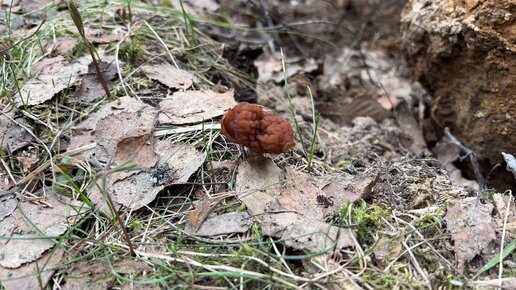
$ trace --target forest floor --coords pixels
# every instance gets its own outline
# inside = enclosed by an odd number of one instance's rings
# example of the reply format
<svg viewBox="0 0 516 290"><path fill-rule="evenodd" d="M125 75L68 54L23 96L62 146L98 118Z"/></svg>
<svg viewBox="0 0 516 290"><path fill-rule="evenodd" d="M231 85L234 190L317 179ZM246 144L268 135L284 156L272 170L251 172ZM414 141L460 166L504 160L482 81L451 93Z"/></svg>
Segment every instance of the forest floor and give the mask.
<svg viewBox="0 0 516 290"><path fill-rule="evenodd" d="M429 142L422 125L429 113L433 95L409 76L411 70L398 46L400 39L399 15L405 1L183 1L81 1L15 0L1 2L0 40L0 289L387 289L516 288L516 209L511 191L499 192L464 176L460 169L470 162L452 131L436 142ZM255 103L291 122L297 145L286 153L257 155L227 140L220 130L221 115L241 101Z"/></svg>

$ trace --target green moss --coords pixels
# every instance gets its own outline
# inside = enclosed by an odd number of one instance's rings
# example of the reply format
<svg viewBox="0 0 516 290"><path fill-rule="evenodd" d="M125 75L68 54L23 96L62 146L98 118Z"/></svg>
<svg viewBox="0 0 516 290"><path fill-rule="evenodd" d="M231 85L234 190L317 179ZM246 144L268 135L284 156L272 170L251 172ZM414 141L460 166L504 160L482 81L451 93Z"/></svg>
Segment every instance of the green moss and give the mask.
<svg viewBox="0 0 516 290"><path fill-rule="evenodd" d="M136 64L141 58L142 54L142 41L138 39L131 39L130 41L126 42L125 42L120 46L119 53L121 59L132 65Z"/></svg>

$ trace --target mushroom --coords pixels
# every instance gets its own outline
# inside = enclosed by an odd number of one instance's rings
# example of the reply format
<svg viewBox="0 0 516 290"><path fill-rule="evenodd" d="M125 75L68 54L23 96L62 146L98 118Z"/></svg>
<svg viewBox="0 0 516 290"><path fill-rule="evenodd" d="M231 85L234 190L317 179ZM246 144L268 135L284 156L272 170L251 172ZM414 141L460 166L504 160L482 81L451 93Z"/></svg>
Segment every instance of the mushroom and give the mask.
<svg viewBox="0 0 516 290"><path fill-rule="evenodd" d="M245 102L241 102L225 113L222 119L221 127L221 131L228 141L246 146L251 150L257 153L269 153L276 154L285 153L295 145L293 129L288 122L280 117L275 115L271 112L264 111L259 106Z"/></svg>

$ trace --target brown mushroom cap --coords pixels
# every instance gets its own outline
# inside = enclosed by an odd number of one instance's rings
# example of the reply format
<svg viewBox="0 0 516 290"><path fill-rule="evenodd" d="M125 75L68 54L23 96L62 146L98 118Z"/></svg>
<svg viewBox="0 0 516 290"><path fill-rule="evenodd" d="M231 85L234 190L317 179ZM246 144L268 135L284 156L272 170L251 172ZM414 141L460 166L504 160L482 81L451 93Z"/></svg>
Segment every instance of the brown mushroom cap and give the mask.
<svg viewBox="0 0 516 290"><path fill-rule="evenodd" d="M294 134L291 126L287 121L276 115L270 112L263 111L259 106L245 102L242 102L226 112L222 119L221 130L224 136L231 142L243 145L257 153L268 153L277 154L286 152L294 146Z"/></svg>

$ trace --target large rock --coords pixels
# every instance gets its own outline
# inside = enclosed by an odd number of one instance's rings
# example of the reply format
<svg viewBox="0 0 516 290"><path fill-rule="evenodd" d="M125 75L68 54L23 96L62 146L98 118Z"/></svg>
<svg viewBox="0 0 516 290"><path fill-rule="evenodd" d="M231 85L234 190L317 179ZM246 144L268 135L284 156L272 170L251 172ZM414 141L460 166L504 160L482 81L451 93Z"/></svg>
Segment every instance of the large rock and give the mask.
<svg viewBox="0 0 516 290"><path fill-rule="evenodd" d="M516 14L516 0L409 0L401 14L403 47L413 65L416 78L422 82L435 96L432 110L434 123L438 125L438 131L442 132L443 127L449 126L454 134L488 164L484 171L488 171L490 166L502 161L501 152L516 154Z"/></svg>

